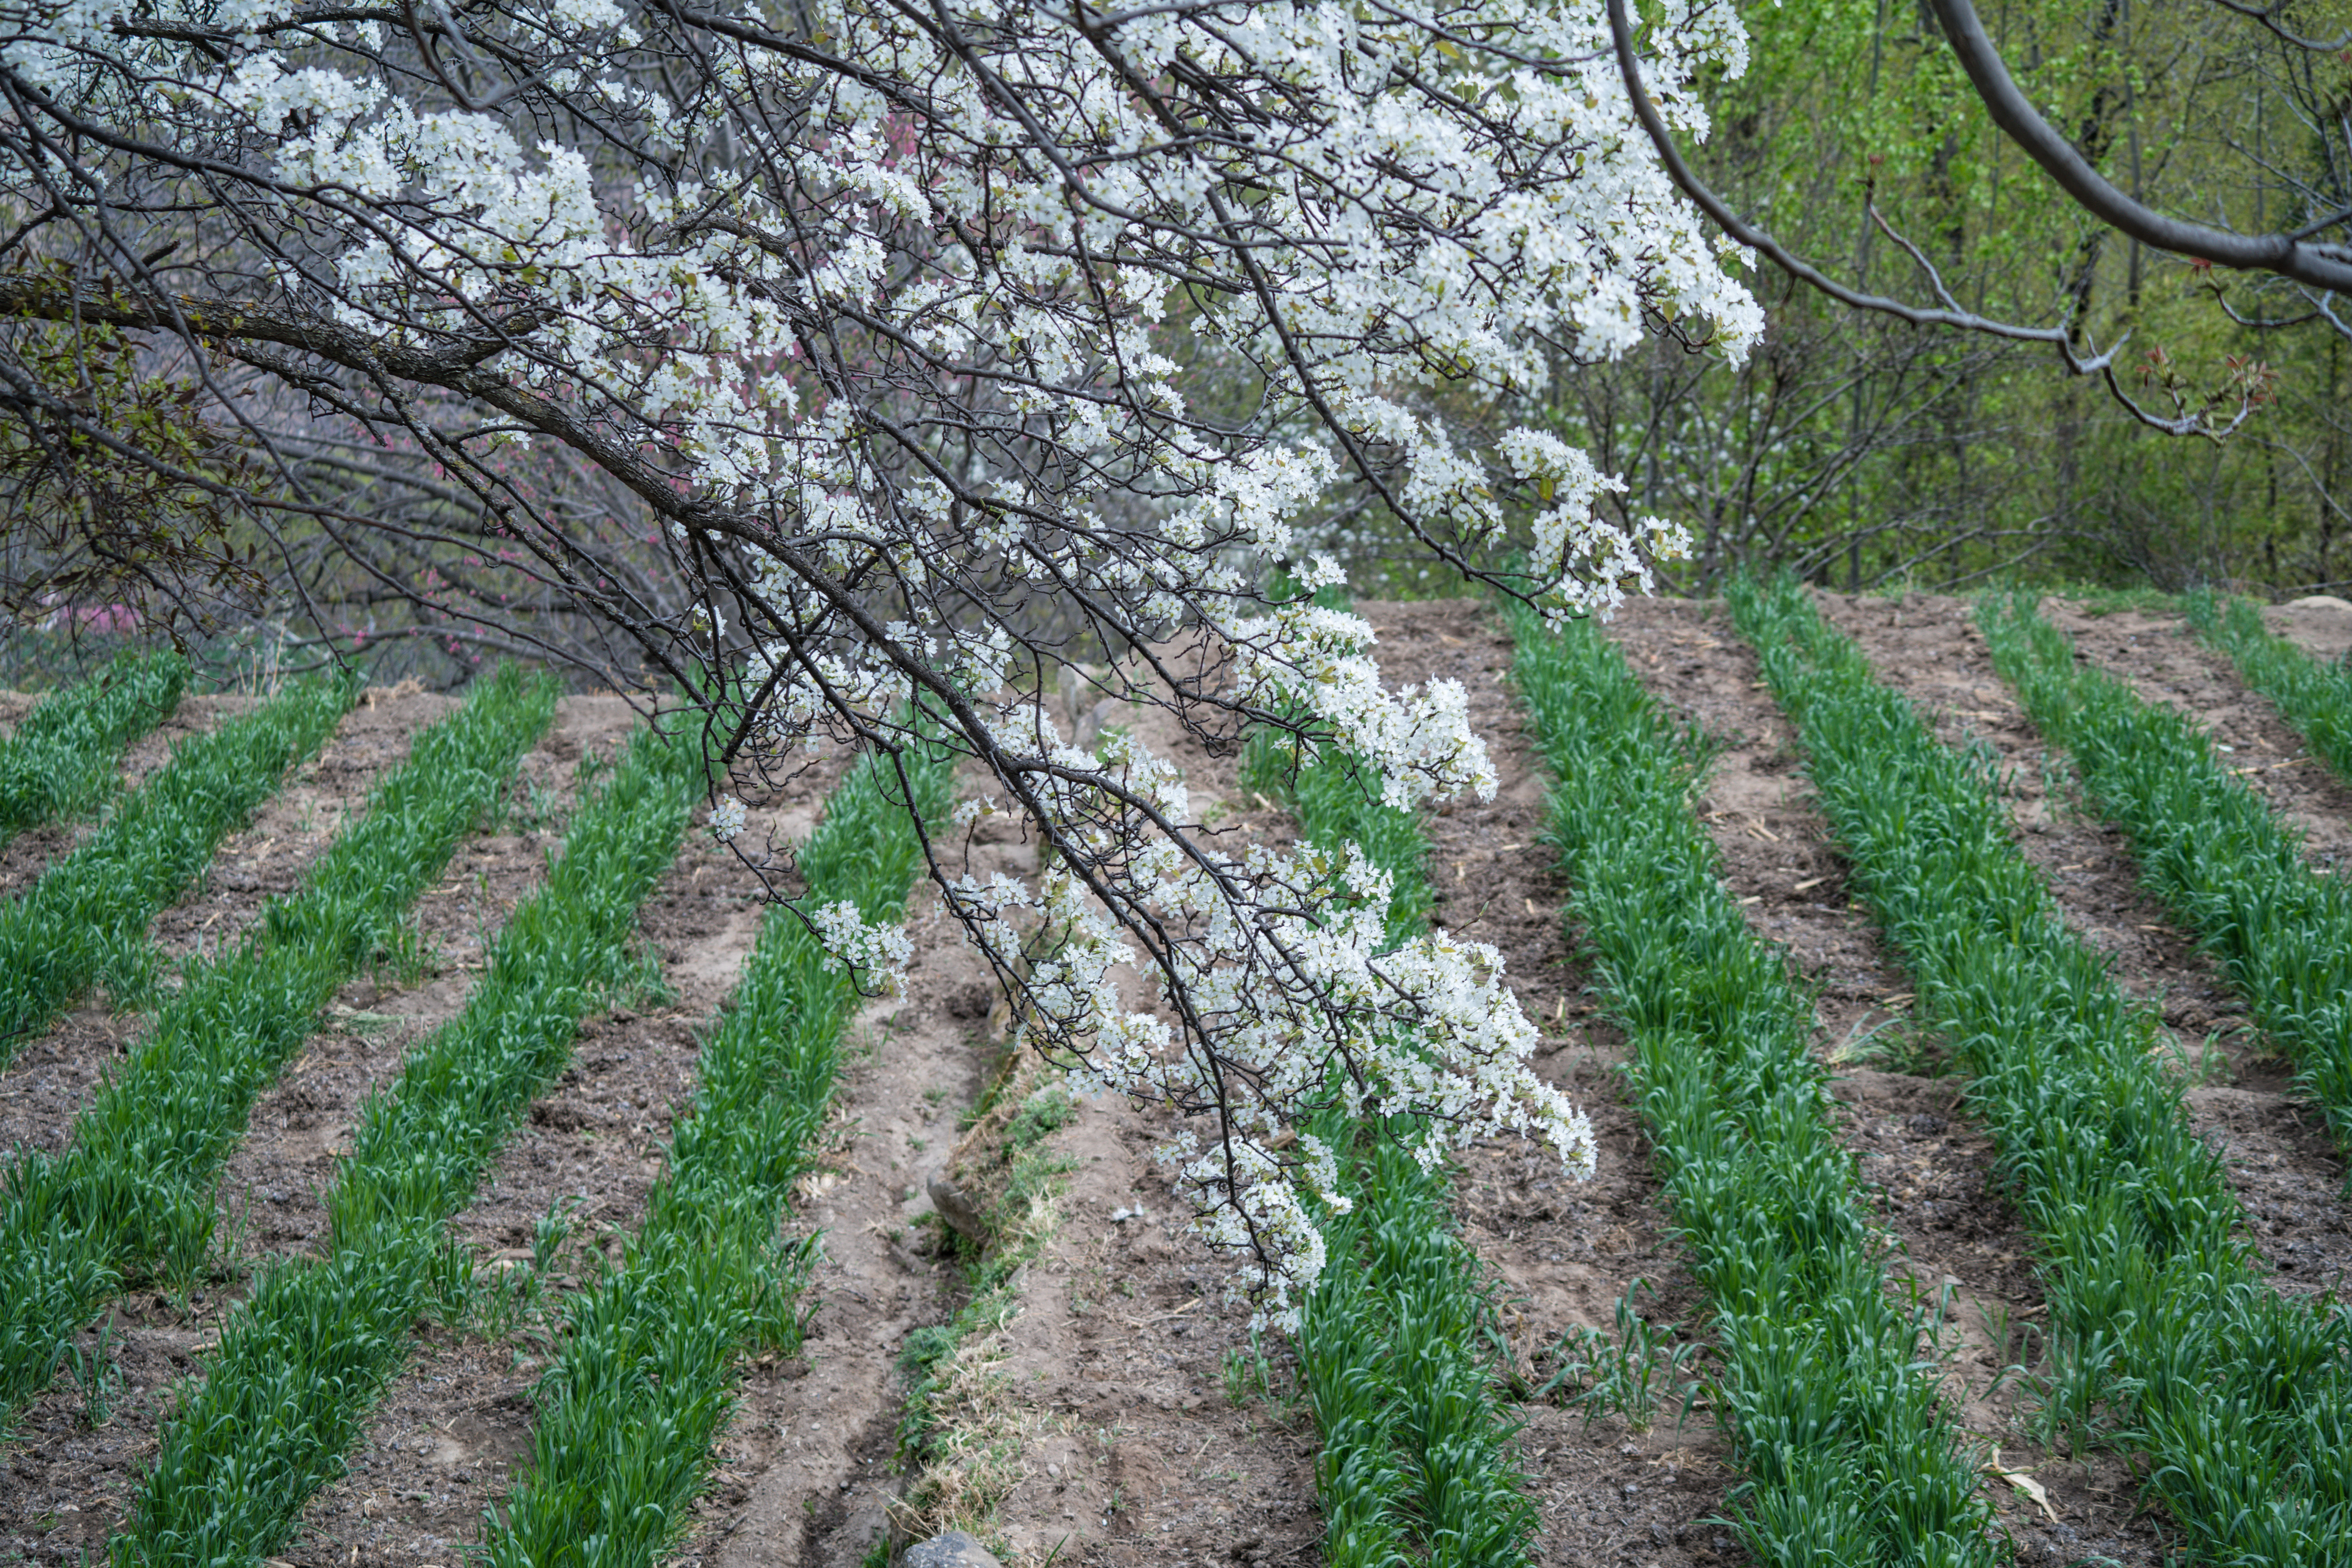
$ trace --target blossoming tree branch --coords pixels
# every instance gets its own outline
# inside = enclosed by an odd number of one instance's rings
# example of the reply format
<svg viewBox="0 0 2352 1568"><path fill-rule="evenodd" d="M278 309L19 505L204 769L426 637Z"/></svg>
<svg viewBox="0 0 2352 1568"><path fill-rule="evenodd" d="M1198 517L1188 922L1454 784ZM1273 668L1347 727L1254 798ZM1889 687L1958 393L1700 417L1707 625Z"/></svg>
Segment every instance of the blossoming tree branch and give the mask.
<svg viewBox="0 0 2352 1568"><path fill-rule="evenodd" d="M1207 834L1177 773L1129 734L1081 738L1045 695L1074 668L1106 701L1154 705L1215 748L1271 725L1307 760L1337 751L1383 801L1406 808L1496 786L1457 685L1384 686L1367 624L1309 596L1340 576L1317 546L1335 513L1382 508L1443 563L1566 616L1605 612L1684 542L1667 523L1611 524L1595 506L1619 481L1549 435L1500 419L1560 358L1617 356L1654 329L1741 355L1762 320L1633 117L1601 0L1354 3L574 0L6 0L0 38L5 399L25 427L103 453L280 540L367 541L387 486L427 507L402 523L498 556L539 592L584 605L702 702L705 738L747 795L826 741L899 754L928 738L964 756L975 812L1015 813L1040 848L1034 879L969 876L951 827L928 841L940 893L1009 989L1022 1039L1096 1089L1171 1104L1192 1130L1169 1152L1204 1229L1272 1320L1288 1318L1319 1268L1335 1153L1303 1130L1321 1111L1404 1116L1422 1155L1502 1129L1543 1140L1577 1173L1594 1157L1584 1118L1528 1066L1534 1039L1490 949L1442 933L1384 949L1385 878L1348 843L1239 850ZM1659 116L1685 137L1705 134L1696 73L1741 67L1745 37L1726 4L1670 0L1642 28L1640 76ZM625 494L675 595L616 567L569 500L589 482ZM178 389L169 440L77 370L80 343L136 352L143 378ZM842 908L805 911L839 955L886 971L905 944ZM713 826L740 843L742 804L722 795Z"/></svg>

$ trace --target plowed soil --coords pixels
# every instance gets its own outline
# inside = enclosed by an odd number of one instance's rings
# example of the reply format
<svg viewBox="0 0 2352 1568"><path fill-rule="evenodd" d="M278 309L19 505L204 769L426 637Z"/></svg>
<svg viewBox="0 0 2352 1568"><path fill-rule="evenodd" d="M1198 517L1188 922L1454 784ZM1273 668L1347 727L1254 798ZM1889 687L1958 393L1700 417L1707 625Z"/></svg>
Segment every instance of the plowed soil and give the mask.
<svg viewBox="0 0 2352 1568"><path fill-rule="evenodd" d="M1986 1490L2022 1561L2157 1566L2175 1546L2116 1458L2039 1447L2028 1377L2043 1349L2033 1246L1992 1180L1991 1152L1935 1041L1912 1026L1908 980L1847 890L1844 863L1809 793L1793 736L1719 605L1639 603L1610 628L1648 688L1720 746L1697 804L1735 898L1816 996L1815 1051L1832 1068L1836 1122L1891 1243L1890 1284L1940 1309L1943 1389L1986 1462ZM1171 1129L1161 1112L1096 1102L1050 1138L1067 1172L1049 1240L1021 1278L1021 1310L985 1342L959 1494L1008 1564L1311 1563L1318 1556L1315 1434L1280 1342L1253 1340L1221 1296L1224 1267L1187 1237L1153 1151ZM943 1516L936 1493L914 1497L897 1447L907 1336L953 1313L966 1285L938 1247L924 1183L956 1150L964 1113L1000 1066L984 974L942 916L918 899L909 985L860 1014L822 1168L803 1183L793 1226L824 1233L804 1353L749 1367L718 1472L677 1555L677 1568L854 1568ZM700 1032L733 982L758 927L757 881L698 835L642 920L667 984L588 1022L576 1056L455 1228L491 1268L523 1266L550 1212L573 1217L537 1317L422 1328L422 1351L381 1405L347 1479L316 1499L288 1559L304 1568L451 1568L530 1450L535 1382L561 1295L638 1216L674 1108L691 1093ZM1389 681L1461 680L1501 778L1496 799L1445 806L1427 820L1437 924L1498 947L1523 1009L1543 1026L1538 1068L1588 1110L1601 1136L1601 1172L1580 1185L1512 1142L1465 1150L1455 1175L1456 1217L1492 1279L1519 1390L1541 1388L1570 1331L1615 1331L1627 1302L1675 1343L1705 1340L1708 1323L1622 1086L1622 1043L1599 1016L1560 910L1568 894L1541 840L1547 779L1520 725L1501 626L1477 603L1368 605ZM0 1558L57 1563L103 1548L175 1376L194 1375L247 1267L320 1243L319 1197L362 1097L422 1035L461 1006L484 938L528 890L561 827L580 750L609 746L630 719L617 700L570 700L509 817L467 844L417 915L426 963L348 987L308 1055L264 1100L221 1196L235 1249L208 1289L123 1301L107 1327L125 1383L103 1422L70 1380L33 1406L0 1461ZM1949 742L1988 744L2000 759L2018 838L2071 922L2158 1015L2188 1071L2192 1125L2223 1152L2253 1236L2282 1289L2343 1289L2352 1258L2344 1167L2217 970L2141 890L2121 838L2094 820L1988 660L1963 600L1822 596L1822 606ZM1669 1395L1641 1426L1532 1401L1515 1407L1545 1563L1709 1568L1743 1560L1721 1519L1737 1479L1709 1412ZM2053 606L2090 658L2189 712L2328 865L2352 852L2352 795L2172 616ZM355 713L324 759L227 848L208 884L157 924L173 952L228 939L299 871L436 700L410 697ZM0 1138L54 1147L96 1075L140 1024L90 1007L0 1078ZM1195 806L1227 834L1280 843L1290 824L1237 784L1235 761L1131 716L1184 767ZM2352 646L2352 608L2315 603L2273 613L2280 628L2331 658ZM1027 844L983 832L972 869L1028 869ZM803 830L830 776L820 772L772 806ZM3 892L70 837L0 857Z"/></svg>

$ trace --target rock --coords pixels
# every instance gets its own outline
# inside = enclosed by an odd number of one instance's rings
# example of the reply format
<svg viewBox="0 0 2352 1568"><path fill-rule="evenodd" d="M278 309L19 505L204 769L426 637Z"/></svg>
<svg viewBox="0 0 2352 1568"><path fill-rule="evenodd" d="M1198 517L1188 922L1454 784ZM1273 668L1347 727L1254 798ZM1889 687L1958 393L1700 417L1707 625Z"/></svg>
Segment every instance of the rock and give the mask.
<svg viewBox="0 0 2352 1568"><path fill-rule="evenodd" d="M980 1210L943 1170L931 1175L927 1184L928 1194L935 1208L952 1228L972 1240L986 1240L986 1226Z"/></svg>
<svg viewBox="0 0 2352 1568"><path fill-rule="evenodd" d="M1001 1568L999 1561L968 1534L960 1531L950 1531L908 1548L902 1560L902 1568Z"/></svg>

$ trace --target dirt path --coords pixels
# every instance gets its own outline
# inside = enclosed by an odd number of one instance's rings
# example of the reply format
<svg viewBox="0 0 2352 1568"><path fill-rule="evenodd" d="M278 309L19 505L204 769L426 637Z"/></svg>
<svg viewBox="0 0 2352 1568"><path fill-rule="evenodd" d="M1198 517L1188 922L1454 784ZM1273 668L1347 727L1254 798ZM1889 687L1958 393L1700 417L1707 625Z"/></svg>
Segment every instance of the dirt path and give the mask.
<svg viewBox="0 0 2352 1568"><path fill-rule="evenodd" d="M1759 934L1782 944L1818 994L1816 1053L1833 1066L1841 1131L1901 1251L1888 1268L1897 1289L1914 1285L1932 1304L1948 1293L1945 1390L1965 1428L2000 1449L2009 1468L2032 1470L2050 1491L2055 1524L2005 1485L1990 1495L2027 1557L2104 1555L2132 1568L2163 1562L2163 1540L2134 1513L2120 1462L2103 1457L2086 1466L2066 1463L2025 1441L2026 1408L2011 1384L1990 1394L2000 1372L2019 1356L2019 1336L2042 1310L2030 1238L2013 1210L1991 1191L1992 1144L1959 1110L1960 1080L1942 1075L1906 1024L1907 979L1868 917L1852 903L1827 824L1811 805L1792 729L1766 691L1752 651L1733 628L1727 610L1712 602L1652 601L1631 606L1612 629L1645 685L1723 742L1698 806L1723 855L1727 883Z"/></svg>
<svg viewBox="0 0 2352 1568"><path fill-rule="evenodd" d="M1847 600L1824 595L1824 613L1859 641L1879 672L1919 704L1948 744L1977 737L1996 748L2007 773L2021 848L2043 874L2069 925L2112 958L2118 984L2154 1005L2181 1048L2213 1080L2190 1089L2185 1096L2193 1130L2225 1153L2231 1180L2277 1286L2288 1290L2341 1288L2352 1265L2352 1210L2338 1196L2346 1173L2321 1124L2292 1094L2292 1069L2254 1034L2221 972L2141 889L2124 838L2053 789L2043 742L1992 668L1963 601L1928 598ZM2165 648L2150 667L2174 669L2205 657L2177 637L2126 626L2085 640L2137 642ZM2241 688L2225 689L2218 673L2197 714L2210 723L2263 706ZM2239 717L2235 732L2250 743L2256 731Z"/></svg>
<svg viewBox="0 0 2352 1568"><path fill-rule="evenodd" d="M897 1362L908 1332L952 1313L954 1269L918 1247L918 1221L931 1209L924 1181L959 1136L959 1117L976 1100L998 1053L981 1036L992 995L981 963L927 889L919 886L909 907L914 953L902 995L869 1005L852 1026L834 1127L838 1137L786 1224L795 1231L821 1230L824 1254L808 1299L814 1316L800 1359L754 1367L722 1451L726 1460L685 1552L720 1568L783 1563L819 1568L855 1568L887 1533L898 1483L892 1468L903 1392ZM975 874L1024 874L1034 863L1026 845L998 841L974 856Z"/></svg>

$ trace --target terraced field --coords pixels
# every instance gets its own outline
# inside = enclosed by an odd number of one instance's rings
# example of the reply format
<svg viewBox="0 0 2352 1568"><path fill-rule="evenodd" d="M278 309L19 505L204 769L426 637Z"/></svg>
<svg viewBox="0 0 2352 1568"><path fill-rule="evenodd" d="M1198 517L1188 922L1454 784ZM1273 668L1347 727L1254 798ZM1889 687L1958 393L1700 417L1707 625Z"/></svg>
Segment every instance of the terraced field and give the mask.
<svg viewBox="0 0 2352 1568"><path fill-rule="evenodd" d="M617 698L574 698L509 675L460 696L294 685L264 700L191 698L171 665L123 666L68 699L0 699L0 1562L454 1568L460 1563L880 1567L895 1546L963 1528L1010 1563L2352 1563L2352 1329L2334 1300L2352 1263L2344 1149L2352 1140L2352 608L1841 597L1756 583L1722 603L1657 601L1560 638L1473 602L1368 605L1391 680L1461 679L1503 775L1498 796L1413 817L1366 804L1337 763L1292 778L1260 749L1220 757L1160 732L1220 833L1354 837L1399 877L1395 936L1438 926L1496 944L1544 1038L1538 1065L1593 1115L1601 1168L1583 1184L1516 1144L1480 1145L1429 1177L1371 1135L1337 1129L1356 1204L1296 1342L1249 1337L1170 1204L1155 1111L1075 1100L1034 1064L1003 1059L992 991L916 881L912 845L855 758L833 758L766 808L816 894L907 922L916 958L902 994L861 1005L700 827L695 776ZM973 868L1029 869L1031 847L984 821ZM948 767L914 769L929 811L954 795Z"/></svg>

